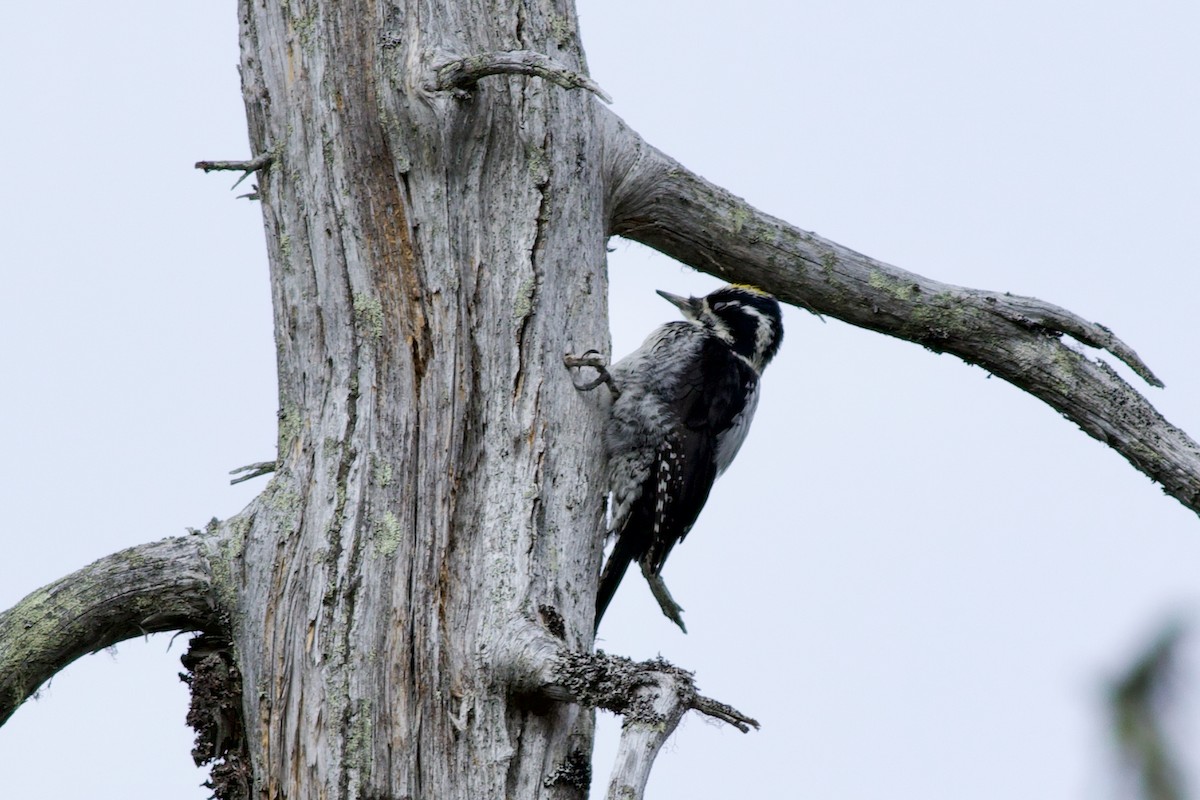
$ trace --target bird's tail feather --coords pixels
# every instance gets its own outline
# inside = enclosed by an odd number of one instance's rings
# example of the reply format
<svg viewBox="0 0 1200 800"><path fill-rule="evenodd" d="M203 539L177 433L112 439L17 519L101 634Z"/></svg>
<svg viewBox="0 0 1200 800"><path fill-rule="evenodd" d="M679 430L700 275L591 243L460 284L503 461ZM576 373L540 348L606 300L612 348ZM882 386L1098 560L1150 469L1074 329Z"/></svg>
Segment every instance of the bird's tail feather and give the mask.
<svg viewBox="0 0 1200 800"><path fill-rule="evenodd" d="M617 541L602 571L597 595L595 625L597 629L603 616L613 597L629 565L633 562L637 548L632 544L632 537L620 536Z"/></svg>

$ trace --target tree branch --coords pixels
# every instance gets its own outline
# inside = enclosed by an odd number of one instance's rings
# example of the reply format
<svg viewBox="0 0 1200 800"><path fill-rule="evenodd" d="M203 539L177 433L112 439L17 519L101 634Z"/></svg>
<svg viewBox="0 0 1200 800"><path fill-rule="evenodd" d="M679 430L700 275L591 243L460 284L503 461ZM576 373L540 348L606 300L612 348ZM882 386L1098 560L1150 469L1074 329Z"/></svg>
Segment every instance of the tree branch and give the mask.
<svg viewBox="0 0 1200 800"><path fill-rule="evenodd" d="M548 56L537 52L536 51L505 51L480 54L447 62L435 68L433 79L427 87L432 91L445 91L453 89L467 89L484 77L502 74L516 74L540 77L566 89L582 88L592 92L607 104L612 102L611 97L589 77L571 70Z"/></svg>
<svg viewBox="0 0 1200 800"><path fill-rule="evenodd" d="M606 148L610 181L611 232L642 243L695 268L730 281L752 283L797 306L960 357L1038 397L1102 443L1109 445L1192 511L1200 513L1200 447L1182 431L1170 424L1105 362L1088 357L1064 341L1064 336L1111 353L1154 387L1163 385L1134 352L1102 325L1087 322L1071 312L1036 299L943 284L871 258L764 213L695 174L645 142L610 112Z"/></svg>
<svg viewBox="0 0 1200 800"><path fill-rule="evenodd" d="M239 182L248 174L268 167L274 162L275 152L267 152L247 161L199 161L194 164L194 168L202 170L206 173L213 171L240 171L245 173Z"/></svg>
<svg viewBox="0 0 1200 800"><path fill-rule="evenodd" d="M581 653L562 653L554 662L554 682L582 705L603 708L624 716L624 723L607 795L610 800L637 800L642 797L655 760L664 743L673 733L687 711L695 710L730 724L744 732L759 726L756 721L729 706L699 695L696 689L693 674L672 665L660 658L640 663L598 651L593 654Z"/></svg>
<svg viewBox="0 0 1200 800"><path fill-rule="evenodd" d="M250 464L234 469L229 472L230 475L238 475L243 472L239 477L230 480L230 485L235 485L276 471L277 467L277 461L271 461L269 462L258 462Z"/></svg>
<svg viewBox="0 0 1200 800"><path fill-rule="evenodd" d="M730 706L698 694L693 674L658 658L644 663L598 651L591 653L571 651L535 623L522 619L496 640L501 648L493 662L498 669L496 677L517 691L613 712L624 717L621 739L607 795L610 800L641 800L655 757L687 711L694 710L744 731L759 727L758 722Z"/></svg>
<svg viewBox="0 0 1200 800"><path fill-rule="evenodd" d="M200 169L207 173L213 171L240 171L243 173L232 186L231 190L241 184L247 177L253 173L270 167L276 160L278 153L273 150L262 154L248 161L199 161L194 164L194 168ZM248 194L239 196L239 198L258 199L258 190L256 186L253 191Z"/></svg>
<svg viewBox="0 0 1200 800"><path fill-rule="evenodd" d="M220 627L210 561L215 536L202 534L165 539L117 552L28 595L12 608L0 614L0 725L49 678L79 657L139 635L174 630L212 630Z"/></svg>

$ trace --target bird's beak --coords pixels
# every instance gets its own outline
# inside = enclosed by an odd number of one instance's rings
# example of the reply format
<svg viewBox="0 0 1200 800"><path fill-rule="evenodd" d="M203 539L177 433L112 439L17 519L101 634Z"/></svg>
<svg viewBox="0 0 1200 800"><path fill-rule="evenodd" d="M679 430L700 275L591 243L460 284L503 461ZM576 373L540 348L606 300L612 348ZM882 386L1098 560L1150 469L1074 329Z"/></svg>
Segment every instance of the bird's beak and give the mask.
<svg viewBox="0 0 1200 800"><path fill-rule="evenodd" d="M658 290L657 294L680 309L687 318L694 319L698 317L701 310L702 298L689 298L676 295L664 291Z"/></svg>

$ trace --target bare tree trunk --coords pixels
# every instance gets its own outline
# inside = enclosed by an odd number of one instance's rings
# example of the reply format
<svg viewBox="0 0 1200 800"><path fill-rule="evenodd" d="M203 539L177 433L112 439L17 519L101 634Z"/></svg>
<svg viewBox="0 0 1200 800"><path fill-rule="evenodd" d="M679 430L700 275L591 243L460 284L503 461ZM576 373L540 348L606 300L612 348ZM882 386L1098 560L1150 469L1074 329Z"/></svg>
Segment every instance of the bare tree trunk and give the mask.
<svg viewBox="0 0 1200 800"><path fill-rule="evenodd" d="M533 77L495 76L454 91L437 90L434 68L459 56L531 49L582 73L573 12L546 1L503 7L487 3L397 5L366 1L309 6L242 3L242 70L253 151L276 156L260 183L272 268L280 380L280 469L247 521L234 632L244 678L253 759L265 797L535 797L560 791L545 778L590 746L590 722L572 705L530 702L514 689L524 678L511 647L526 626L550 619L568 649L590 651L592 597L601 541L600 471L596 448L562 446L562 439L598 441L599 411L575 395L559 360L567 349L606 346L605 227L591 97Z"/></svg>

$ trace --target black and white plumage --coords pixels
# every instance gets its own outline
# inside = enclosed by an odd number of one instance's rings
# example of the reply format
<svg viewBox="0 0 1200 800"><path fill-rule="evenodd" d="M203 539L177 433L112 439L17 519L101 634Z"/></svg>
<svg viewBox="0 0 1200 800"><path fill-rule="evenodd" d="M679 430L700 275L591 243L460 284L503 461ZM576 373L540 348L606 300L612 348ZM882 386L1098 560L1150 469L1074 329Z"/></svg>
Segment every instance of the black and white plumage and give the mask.
<svg viewBox="0 0 1200 800"><path fill-rule="evenodd" d="M658 292L683 312L685 320L669 322L655 330L638 349L606 370L594 359L567 359L570 366L593 366L601 371L601 378L577 388L586 389L607 381L614 396L605 431L609 488L609 528L618 538L603 571L597 599L597 625L630 563L637 560L650 575L657 575L674 545L688 534L705 503L715 479L727 469L744 441L758 402L759 376L778 350L783 334L779 304L773 297L751 286L726 286L702 298L685 298Z"/></svg>

